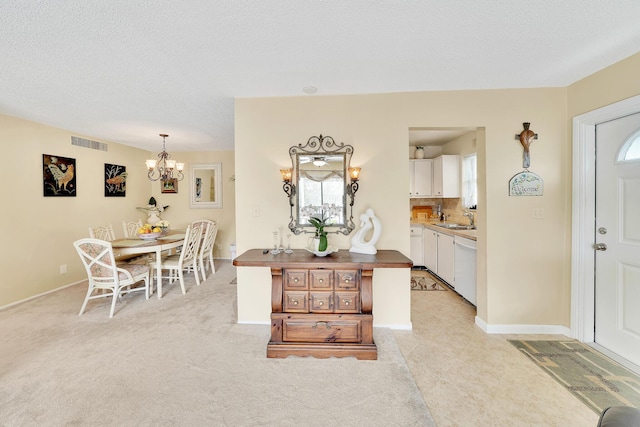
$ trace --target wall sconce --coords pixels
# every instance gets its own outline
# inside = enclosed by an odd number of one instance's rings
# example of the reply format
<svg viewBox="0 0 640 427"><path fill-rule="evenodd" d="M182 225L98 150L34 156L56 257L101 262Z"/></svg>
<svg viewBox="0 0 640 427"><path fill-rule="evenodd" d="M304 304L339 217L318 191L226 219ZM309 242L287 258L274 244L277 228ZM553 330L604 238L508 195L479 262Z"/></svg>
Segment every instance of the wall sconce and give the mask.
<svg viewBox="0 0 640 427"><path fill-rule="evenodd" d="M358 191L359 186L358 182L361 169L360 167L348 167L348 171L350 178L350 183L348 187L348 192L351 197L350 206L353 206L356 192Z"/></svg>
<svg viewBox="0 0 640 427"><path fill-rule="evenodd" d="M295 185L292 184L292 171L291 167L286 169L280 169L281 174L283 182L283 191L286 193L290 200L290 204L293 206L291 198L295 195Z"/></svg>

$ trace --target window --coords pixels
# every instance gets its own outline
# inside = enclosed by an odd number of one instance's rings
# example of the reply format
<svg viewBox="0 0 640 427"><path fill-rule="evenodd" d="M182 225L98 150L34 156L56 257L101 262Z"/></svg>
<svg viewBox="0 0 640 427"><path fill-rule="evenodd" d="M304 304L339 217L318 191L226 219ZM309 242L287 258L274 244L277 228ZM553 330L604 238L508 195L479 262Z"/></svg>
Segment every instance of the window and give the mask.
<svg viewBox="0 0 640 427"><path fill-rule="evenodd" d="M640 160L640 134L636 133L623 145L618 156L618 162L633 161Z"/></svg>
<svg viewBox="0 0 640 427"><path fill-rule="evenodd" d="M476 209L477 205L477 155L475 154L465 156L463 160L462 181L462 202L464 208L472 209Z"/></svg>

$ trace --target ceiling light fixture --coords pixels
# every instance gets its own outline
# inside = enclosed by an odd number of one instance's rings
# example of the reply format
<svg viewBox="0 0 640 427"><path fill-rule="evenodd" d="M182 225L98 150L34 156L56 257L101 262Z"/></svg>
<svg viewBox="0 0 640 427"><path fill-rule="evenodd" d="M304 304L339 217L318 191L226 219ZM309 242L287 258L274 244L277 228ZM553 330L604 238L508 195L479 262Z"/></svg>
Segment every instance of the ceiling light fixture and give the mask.
<svg viewBox="0 0 640 427"><path fill-rule="evenodd" d="M313 94L317 93L317 87L313 86L307 86L303 87L303 92L307 94Z"/></svg>
<svg viewBox="0 0 640 427"><path fill-rule="evenodd" d="M148 169L148 179L152 181L156 181L160 179L163 181L174 179L181 181L184 177L182 172L184 168L184 163L176 162L175 160L171 160L171 155L166 151L165 140L169 135L167 134L159 134L159 136L163 138L163 150L158 155L159 160L146 160L146 165ZM174 168L178 172L174 178Z"/></svg>
<svg viewBox="0 0 640 427"><path fill-rule="evenodd" d="M312 162L314 166L318 167L322 167L326 165L327 163L323 157L316 157Z"/></svg>

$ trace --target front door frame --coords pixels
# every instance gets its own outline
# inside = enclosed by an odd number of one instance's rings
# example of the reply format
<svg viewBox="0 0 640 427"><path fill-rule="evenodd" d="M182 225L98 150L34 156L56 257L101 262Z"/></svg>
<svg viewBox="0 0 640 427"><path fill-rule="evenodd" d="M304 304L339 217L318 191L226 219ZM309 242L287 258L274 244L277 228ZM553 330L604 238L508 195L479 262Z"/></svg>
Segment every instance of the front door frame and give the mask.
<svg viewBox="0 0 640 427"><path fill-rule="evenodd" d="M595 262L593 249L595 228L595 148L596 137L595 130L597 124L640 112L640 95L573 117L572 227L571 302L571 336L584 343L593 343L595 336Z"/></svg>

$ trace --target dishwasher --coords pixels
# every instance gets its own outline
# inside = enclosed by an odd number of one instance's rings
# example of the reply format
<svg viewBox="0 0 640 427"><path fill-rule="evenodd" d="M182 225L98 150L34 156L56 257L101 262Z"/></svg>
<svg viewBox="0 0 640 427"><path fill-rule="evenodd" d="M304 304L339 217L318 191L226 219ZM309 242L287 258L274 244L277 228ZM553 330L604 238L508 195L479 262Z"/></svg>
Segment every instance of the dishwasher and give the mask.
<svg viewBox="0 0 640 427"><path fill-rule="evenodd" d="M476 260L477 256L477 244L475 240L460 237L456 236L454 240L454 273L455 291L472 304L477 305L477 299L476 276L477 264Z"/></svg>
<svg viewBox="0 0 640 427"><path fill-rule="evenodd" d="M421 225L412 225L410 229L410 257L412 261L414 266L424 266L424 259L423 252L424 248L423 243L423 233L424 227Z"/></svg>

